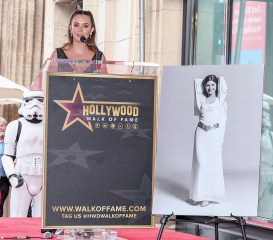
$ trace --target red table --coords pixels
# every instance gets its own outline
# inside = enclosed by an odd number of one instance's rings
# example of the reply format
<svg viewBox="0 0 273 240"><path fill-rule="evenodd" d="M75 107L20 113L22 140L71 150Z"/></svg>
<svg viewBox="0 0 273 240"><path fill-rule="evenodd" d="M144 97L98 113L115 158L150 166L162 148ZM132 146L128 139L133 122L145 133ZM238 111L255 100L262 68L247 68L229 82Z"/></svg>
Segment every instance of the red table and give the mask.
<svg viewBox="0 0 273 240"><path fill-rule="evenodd" d="M0 218L0 239L2 239L19 236L42 237L45 235L41 231L41 227L42 223L41 218ZM159 229L157 228L145 228L137 229L139 228L129 229L125 228L121 229L113 229L118 232L118 237L130 240L156 240L158 235ZM178 232L173 231L168 229L164 229L161 240L208 240L208 238L200 237L184 233Z"/></svg>

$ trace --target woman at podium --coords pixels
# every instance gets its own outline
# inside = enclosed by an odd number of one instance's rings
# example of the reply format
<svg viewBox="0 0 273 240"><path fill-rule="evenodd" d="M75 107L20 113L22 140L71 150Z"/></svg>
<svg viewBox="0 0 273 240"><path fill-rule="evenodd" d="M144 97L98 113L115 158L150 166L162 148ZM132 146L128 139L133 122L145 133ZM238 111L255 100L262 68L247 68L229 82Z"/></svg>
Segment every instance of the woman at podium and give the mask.
<svg viewBox="0 0 273 240"><path fill-rule="evenodd" d="M98 48L95 41L96 37L96 28L94 19L93 14L89 11L81 10L77 10L72 13L69 21L68 30L67 36L68 38L67 42L63 44L63 46L55 49L50 56L51 62L49 67L48 72L68 72L91 73L107 73L107 69L106 64L101 64L106 61L105 55ZM32 84L31 89L34 90L42 90L42 78L40 75L39 78ZM55 61L53 60L58 59Z"/></svg>
<svg viewBox="0 0 273 240"><path fill-rule="evenodd" d="M97 48L95 41L96 37L96 28L94 18L90 11L81 10L77 10L73 12L70 18L67 35L69 40L60 48L56 48L51 55L51 58L56 59L74 59L90 61L90 60L97 61L106 61L104 54ZM97 64L90 65L84 69L82 69L84 65L82 61L81 64L59 64L59 71L80 72L105 72L106 69L101 69L104 67L101 65L98 66Z"/></svg>

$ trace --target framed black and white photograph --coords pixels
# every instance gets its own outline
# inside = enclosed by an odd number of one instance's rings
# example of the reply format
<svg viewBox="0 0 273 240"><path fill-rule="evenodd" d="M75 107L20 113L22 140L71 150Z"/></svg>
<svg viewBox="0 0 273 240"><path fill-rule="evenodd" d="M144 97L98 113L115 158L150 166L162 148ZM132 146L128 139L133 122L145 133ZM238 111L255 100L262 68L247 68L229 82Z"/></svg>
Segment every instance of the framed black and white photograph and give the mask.
<svg viewBox="0 0 273 240"><path fill-rule="evenodd" d="M153 207L153 214L197 215L228 216L232 214L239 216L257 216L260 152L261 124L263 88L263 65L233 65L227 66L206 65L202 66L163 67L163 80L161 93L157 140L155 188Z"/></svg>

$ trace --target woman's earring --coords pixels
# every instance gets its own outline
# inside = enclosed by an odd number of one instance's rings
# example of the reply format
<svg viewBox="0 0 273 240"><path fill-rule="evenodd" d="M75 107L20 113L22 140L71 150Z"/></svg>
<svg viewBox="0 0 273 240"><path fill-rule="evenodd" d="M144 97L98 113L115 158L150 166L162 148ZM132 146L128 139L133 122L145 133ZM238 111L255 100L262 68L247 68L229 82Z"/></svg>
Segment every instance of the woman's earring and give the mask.
<svg viewBox="0 0 273 240"><path fill-rule="evenodd" d="M71 37L73 36L72 32L70 33Z"/></svg>
<svg viewBox="0 0 273 240"><path fill-rule="evenodd" d="M90 34L90 39L92 36L92 31Z"/></svg>

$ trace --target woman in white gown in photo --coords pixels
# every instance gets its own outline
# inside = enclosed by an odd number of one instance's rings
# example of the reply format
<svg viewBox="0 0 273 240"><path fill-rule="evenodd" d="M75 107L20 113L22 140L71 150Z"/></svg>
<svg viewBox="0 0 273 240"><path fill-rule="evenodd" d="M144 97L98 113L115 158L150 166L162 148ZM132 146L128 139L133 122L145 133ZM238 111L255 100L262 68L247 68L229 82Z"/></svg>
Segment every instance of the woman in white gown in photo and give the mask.
<svg viewBox="0 0 273 240"><path fill-rule="evenodd" d="M226 199L224 180L222 157L222 148L224 140L224 136L226 123L227 107L226 98L227 92L227 88L225 80L223 77L217 77L214 75L209 75L202 79L195 79L195 94L197 107L200 119L195 132L195 145L193 157L190 193L190 198L193 202L194 205L199 205L203 207L208 206L211 202L219 203Z"/></svg>

